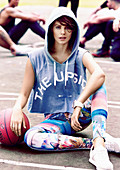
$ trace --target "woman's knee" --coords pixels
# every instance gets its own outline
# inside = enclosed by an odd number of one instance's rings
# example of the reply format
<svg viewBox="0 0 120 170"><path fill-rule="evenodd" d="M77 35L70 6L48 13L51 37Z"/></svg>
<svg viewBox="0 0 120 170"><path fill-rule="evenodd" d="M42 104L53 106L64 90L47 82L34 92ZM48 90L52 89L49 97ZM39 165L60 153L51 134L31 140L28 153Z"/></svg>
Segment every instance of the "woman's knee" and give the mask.
<svg viewBox="0 0 120 170"><path fill-rule="evenodd" d="M53 150L57 148L58 144L58 136L59 136L58 134L48 133L42 132L36 129L36 130L34 129L32 130L28 130L28 131L25 135L25 136L24 140L27 145L31 148L37 150Z"/></svg>
<svg viewBox="0 0 120 170"><path fill-rule="evenodd" d="M32 146L33 139L34 135L38 132L38 129L30 128L25 134L24 139L25 143L29 146Z"/></svg>
<svg viewBox="0 0 120 170"><path fill-rule="evenodd" d="M102 109L100 110L105 110L107 113L108 109L107 102L107 97L105 84L104 84L93 94L91 104L91 112L93 112L95 110Z"/></svg>

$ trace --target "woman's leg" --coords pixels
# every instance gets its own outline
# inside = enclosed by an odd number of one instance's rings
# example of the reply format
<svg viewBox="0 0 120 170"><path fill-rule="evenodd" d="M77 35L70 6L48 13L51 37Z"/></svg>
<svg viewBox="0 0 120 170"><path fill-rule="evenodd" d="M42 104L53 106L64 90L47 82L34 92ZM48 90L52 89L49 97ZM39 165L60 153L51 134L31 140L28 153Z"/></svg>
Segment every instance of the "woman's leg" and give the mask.
<svg viewBox="0 0 120 170"><path fill-rule="evenodd" d="M22 21L15 26L9 31L9 34L12 40L16 43L18 43L18 42L20 39L26 32L29 28L35 33L44 39L45 37L45 31L40 25L38 22Z"/></svg>
<svg viewBox="0 0 120 170"><path fill-rule="evenodd" d="M102 85L100 89L96 91L96 93L92 96L91 109L92 116L93 130L93 140L100 136L101 137L105 139L106 124L107 114L108 113L107 102L106 92L105 85Z"/></svg>
<svg viewBox="0 0 120 170"><path fill-rule="evenodd" d="M92 114L93 132L93 147L91 149L90 153L90 157L89 161L96 166L97 169L113 169L113 166L109 159L108 152L107 154L107 149L105 147L105 141L104 143L106 136L106 132L105 134L106 128L107 110L107 105L106 92L105 85L104 85L99 89L98 89L92 97L91 110Z"/></svg>
<svg viewBox="0 0 120 170"><path fill-rule="evenodd" d="M47 120L46 118L43 122L27 131L27 132L25 135L25 141L29 147L33 148L31 149L42 150L65 150L76 149L80 149L87 148L87 149L91 148L92 144L92 140L90 139L78 137L68 136L71 135L76 132L71 128L70 121L71 114L67 113L59 113L57 114L52 114L47 116Z"/></svg>

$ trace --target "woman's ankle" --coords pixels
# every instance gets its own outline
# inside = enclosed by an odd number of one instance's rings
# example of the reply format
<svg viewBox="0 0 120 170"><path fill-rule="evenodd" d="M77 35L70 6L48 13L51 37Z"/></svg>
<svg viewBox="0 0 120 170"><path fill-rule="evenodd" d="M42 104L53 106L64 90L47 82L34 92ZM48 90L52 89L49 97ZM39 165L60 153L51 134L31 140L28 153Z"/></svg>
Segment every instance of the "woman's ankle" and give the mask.
<svg viewBox="0 0 120 170"><path fill-rule="evenodd" d="M94 139L93 144L94 148L101 146L105 147L104 139L102 137L98 137Z"/></svg>

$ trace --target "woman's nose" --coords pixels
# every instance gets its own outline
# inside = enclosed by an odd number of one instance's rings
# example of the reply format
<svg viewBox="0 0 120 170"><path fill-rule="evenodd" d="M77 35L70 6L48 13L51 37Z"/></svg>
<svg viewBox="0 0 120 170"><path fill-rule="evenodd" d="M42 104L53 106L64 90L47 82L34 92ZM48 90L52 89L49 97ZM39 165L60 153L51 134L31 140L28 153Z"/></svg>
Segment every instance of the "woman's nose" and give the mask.
<svg viewBox="0 0 120 170"><path fill-rule="evenodd" d="M61 29L61 33L64 34L65 34L65 28L63 26Z"/></svg>

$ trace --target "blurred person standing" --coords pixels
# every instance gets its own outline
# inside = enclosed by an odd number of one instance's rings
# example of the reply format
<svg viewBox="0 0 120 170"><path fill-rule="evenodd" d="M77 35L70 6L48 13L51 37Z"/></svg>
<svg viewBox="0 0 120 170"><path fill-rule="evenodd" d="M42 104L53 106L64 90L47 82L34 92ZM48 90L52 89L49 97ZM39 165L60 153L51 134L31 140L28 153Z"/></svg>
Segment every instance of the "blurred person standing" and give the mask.
<svg viewBox="0 0 120 170"><path fill-rule="evenodd" d="M62 6L67 7L69 1L71 2L71 9L77 18L77 11L79 4L79 0L61 0L59 2L59 6Z"/></svg>

